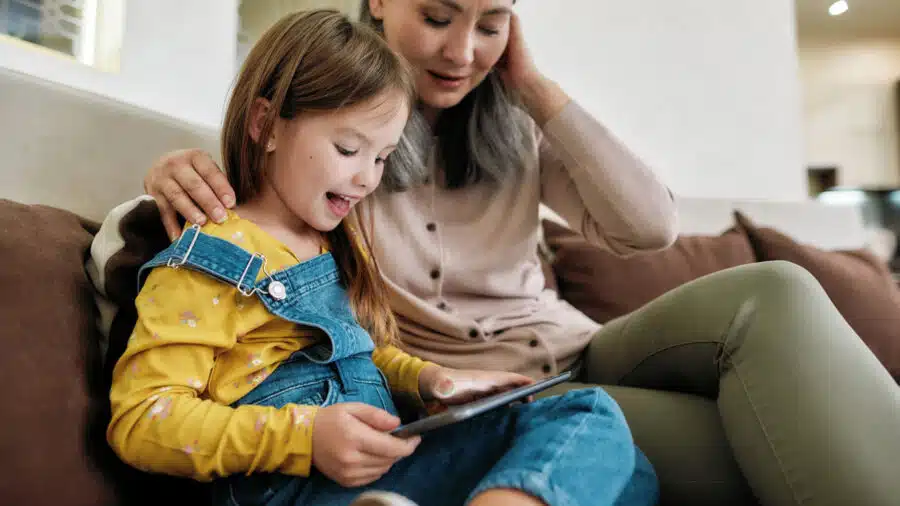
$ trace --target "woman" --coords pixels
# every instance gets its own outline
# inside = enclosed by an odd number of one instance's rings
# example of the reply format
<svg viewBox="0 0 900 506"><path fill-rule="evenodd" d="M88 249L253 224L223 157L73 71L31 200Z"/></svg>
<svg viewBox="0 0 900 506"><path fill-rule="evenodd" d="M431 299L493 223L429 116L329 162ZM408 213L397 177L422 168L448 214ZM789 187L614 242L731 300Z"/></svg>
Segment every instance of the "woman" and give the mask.
<svg viewBox="0 0 900 506"><path fill-rule="evenodd" d="M624 409L639 444L657 468L663 498L677 496L696 503L750 504L757 498L765 505L889 504L900 490L890 471L900 440L889 427L900 426L896 386L835 309L811 275L788 263L758 264L719 273L688 284L602 328L543 288L544 284L536 251L540 202L552 208L592 242L620 254L664 248L676 237L674 200L666 187L598 122L537 69L529 55L510 0L364 0L362 16L381 30L388 43L414 66L420 103L418 116L407 126L407 142L435 139L428 164L412 159L390 159L380 193L371 197L366 210L376 233L365 227L390 288L391 304L400 322L405 350L448 367L500 369L541 377L575 367L582 382L630 386L607 388ZM149 171L144 188L157 199L170 235L180 232L175 211L198 223L220 219L234 202L233 191L208 154L191 149L166 155ZM721 422L709 423L716 404L700 397L651 390L676 383L717 403ZM736 480L732 455L751 488ZM863 423L883 423L879 439Z"/></svg>

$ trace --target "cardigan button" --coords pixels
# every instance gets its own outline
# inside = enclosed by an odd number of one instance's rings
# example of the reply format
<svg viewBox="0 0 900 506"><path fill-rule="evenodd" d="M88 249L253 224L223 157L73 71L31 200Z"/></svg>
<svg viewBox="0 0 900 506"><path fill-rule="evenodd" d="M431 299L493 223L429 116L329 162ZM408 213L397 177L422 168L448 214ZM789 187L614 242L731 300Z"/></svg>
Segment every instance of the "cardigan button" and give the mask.
<svg viewBox="0 0 900 506"><path fill-rule="evenodd" d="M435 223L429 223L426 225L426 229L430 232L434 232L436 229L437 228Z"/></svg>

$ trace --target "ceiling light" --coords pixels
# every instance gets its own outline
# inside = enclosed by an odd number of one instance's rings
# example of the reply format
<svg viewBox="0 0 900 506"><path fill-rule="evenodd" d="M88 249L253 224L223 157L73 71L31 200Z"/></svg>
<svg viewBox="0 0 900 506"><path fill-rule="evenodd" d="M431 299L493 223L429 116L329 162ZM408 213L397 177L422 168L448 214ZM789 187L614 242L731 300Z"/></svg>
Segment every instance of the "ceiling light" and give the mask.
<svg viewBox="0 0 900 506"><path fill-rule="evenodd" d="M832 16L837 16L842 14L846 12L849 8L848 2L844 0L840 0L833 3L829 8L829 14Z"/></svg>

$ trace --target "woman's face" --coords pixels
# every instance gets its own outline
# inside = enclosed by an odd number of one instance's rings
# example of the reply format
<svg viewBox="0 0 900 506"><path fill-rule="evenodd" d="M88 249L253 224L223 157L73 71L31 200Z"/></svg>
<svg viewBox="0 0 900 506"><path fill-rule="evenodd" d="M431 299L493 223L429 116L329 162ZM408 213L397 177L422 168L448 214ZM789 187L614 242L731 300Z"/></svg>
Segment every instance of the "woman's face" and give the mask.
<svg viewBox="0 0 900 506"><path fill-rule="evenodd" d="M369 0L373 17L383 22L385 37L391 47L407 59L414 69L419 98L426 105L439 110L455 106L471 91L482 82L504 53L508 41L511 9L515 0Z"/></svg>

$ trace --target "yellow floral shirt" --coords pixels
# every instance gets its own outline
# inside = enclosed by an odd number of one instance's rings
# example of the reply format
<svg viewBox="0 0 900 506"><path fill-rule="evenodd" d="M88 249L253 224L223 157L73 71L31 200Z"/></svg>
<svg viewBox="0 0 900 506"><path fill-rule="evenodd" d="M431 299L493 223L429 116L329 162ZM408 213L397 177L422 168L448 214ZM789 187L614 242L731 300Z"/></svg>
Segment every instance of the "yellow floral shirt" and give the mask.
<svg viewBox="0 0 900 506"><path fill-rule="evenodd" d="M248 405L235 408L229 407L270 375L283 360L311 343L318 329L299 326L269 313L257 297L243 297L235 288L196 271L163 267L152 270L136 300L138 320L125 352L115 366L111 393L112 417L106 436L121 459L140 469L188 477L203 481L240 472L276 472L307 477L311 469L312 429L317 407L288 404L281 409ZM223 224L208 223L201 230L264 256L270 273L299 263L291 251L269 234L232 212ZM393 390L418 396L418 376L427 363L392 346L377 348L373 354L374 363L384 372Z"/></svg>

